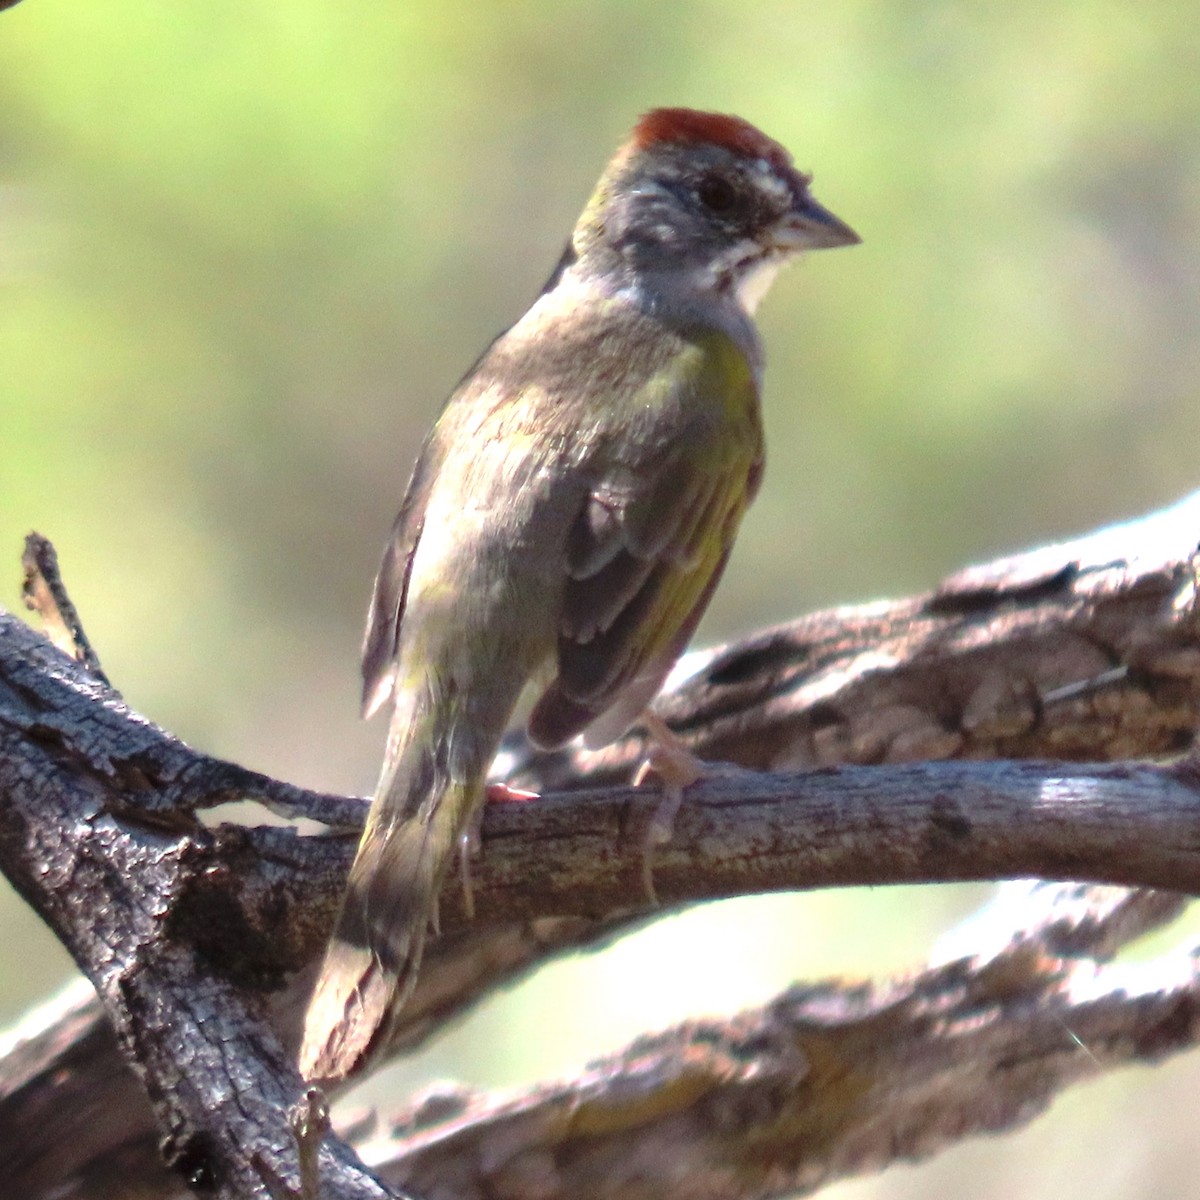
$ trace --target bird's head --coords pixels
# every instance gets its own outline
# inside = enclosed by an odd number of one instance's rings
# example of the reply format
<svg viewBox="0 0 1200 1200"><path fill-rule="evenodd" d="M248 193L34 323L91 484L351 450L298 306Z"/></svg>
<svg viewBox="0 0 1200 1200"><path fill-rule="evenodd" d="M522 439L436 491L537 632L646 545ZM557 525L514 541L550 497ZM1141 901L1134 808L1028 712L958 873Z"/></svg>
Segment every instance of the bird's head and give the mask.
<svg viewBox="0 0 1200 1200"><path fill-rule="evenodd" d="M690 284L731 294L751 313L780 266L800 251L855 244L859 235L810 196L810 177L795 168L785 148L739 117L680 108L660 108L645 114L609 165L574 231L573 250L583 266L590 258L601 271L615 261L623 272L677 276Z"/></svg>

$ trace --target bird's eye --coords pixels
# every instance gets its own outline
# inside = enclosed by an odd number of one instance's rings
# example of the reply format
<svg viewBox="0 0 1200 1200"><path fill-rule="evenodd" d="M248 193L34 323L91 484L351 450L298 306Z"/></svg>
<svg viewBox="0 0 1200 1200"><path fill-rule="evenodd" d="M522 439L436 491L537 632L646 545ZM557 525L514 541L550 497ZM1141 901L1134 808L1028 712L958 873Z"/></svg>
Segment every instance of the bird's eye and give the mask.
<svg viewBox="0 0 1200 1200"><path fill-rule="evenodd" d="M697 186L696 195L700 202L709 212L719 215L729 214L738 206L739 198L737 190L729 180L719 175L704 176Z"/></svg>

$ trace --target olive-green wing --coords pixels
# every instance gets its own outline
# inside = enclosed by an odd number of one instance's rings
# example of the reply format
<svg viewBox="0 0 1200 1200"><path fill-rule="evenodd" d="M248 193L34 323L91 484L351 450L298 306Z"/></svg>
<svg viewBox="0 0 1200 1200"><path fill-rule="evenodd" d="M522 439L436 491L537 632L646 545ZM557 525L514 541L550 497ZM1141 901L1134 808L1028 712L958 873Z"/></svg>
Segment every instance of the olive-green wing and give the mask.
<svg viewBox="0 0 1200 1200"><path fill-rule="evenodd" d="M741 516L757 488L763 462L755 380L743 359L723 354L712 371L712 359L698 361L678 386L688 390L680 436L664 441L651 459L620 463L592 489L571 530L566 557L567 574L557 647L557 674L532 711L528 726L531 740L544 747L560 746L587 729L589 743L601 744L622 732L650 701L691 637L724 568Z"/></svg>
<svg viewBox="0 0 1200 1200"><path fill-rule="evenodd" d="M423 446L387 543L374 586L363 643L361 665L363 681L362 714L369 718L389 699L393 692L401 621L406 600L413 556L422 532L427 501L440 460L436 429Z"/></svg>

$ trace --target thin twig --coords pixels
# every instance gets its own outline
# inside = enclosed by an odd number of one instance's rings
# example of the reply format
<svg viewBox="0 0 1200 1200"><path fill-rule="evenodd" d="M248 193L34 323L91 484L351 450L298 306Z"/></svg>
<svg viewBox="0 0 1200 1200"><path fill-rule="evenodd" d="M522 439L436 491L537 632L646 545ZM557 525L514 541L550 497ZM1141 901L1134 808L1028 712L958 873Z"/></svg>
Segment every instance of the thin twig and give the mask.
<svg viewBox="0 0 1200 1200"><path fill-rule="evenodd" d="M310 1087L290 1110L289 1118L298 1149L301 1190L300 1200L322 1200L319 1158L320 1148L330 1129L330 1116L328 1104L323 1092L318 1087Z"/></svg>
<svg viewBox="0 0 1200 1200"><path fill-rule="evenodd" d="M26 607L40 616L47 636L57 647L83 665L88 672L107 686L112 687L101 667L99 659L86 635L76 608L69 596L60 572L56 550L49 539L34 531L27 534L22 559L24 574L22 593Z"/></svg>

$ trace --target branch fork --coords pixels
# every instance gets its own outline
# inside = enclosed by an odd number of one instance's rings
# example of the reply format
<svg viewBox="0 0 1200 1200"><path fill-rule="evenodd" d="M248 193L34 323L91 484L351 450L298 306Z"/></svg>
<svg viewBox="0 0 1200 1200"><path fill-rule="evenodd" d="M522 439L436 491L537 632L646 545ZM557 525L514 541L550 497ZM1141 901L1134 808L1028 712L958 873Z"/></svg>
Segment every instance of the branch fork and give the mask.
<svg viewBox="0 0 1200 1200"><path fill-rule="evenodd" d="M366 806L360 798L316 794L201 754L129 709L104 679L43 538L26 547L27 595L60 648L0 611L0 866L68 947L93 984L22 1030L0 1059L0 1173L21 1196L116 1197L135 1178L141 1196L178 1196L181 1179L205 1195L251 1197L513 1196L779 1196L939 1148L973 1130L1015 1127L1079 1077L1191 1047L1200 1032L1200 971L1191 946L1133 968L1111 960L1121 945L1172 920L1200 883L1200 765L1188 754L1200 716L1200 623L1196 605L1200 493L1148 518L955 575L924 597L814 615L695 657L657 710L692 753L754 769L695 783L653 865L664 905L787 888L1037 875L1076 883L1011 886L922 972L878 984L796 987L759 1010L642 1039L572 1080L501 1098L451 1090L353 1135L374 1169L329 1129L325 1099L299 1079L291 1061L311 971L331 925ZM612 853L630 827L645 828L659 797L623 785L646 748L636 733L605 750L540 754L514 739L497 764L507 784L541 792L537 803L488 805L482 828L483 857L471 866L476 920L452 880L441 898L441 928L391 1046L402 1054L487 993L559 953L602 943L647 918L637 852ZM324 823L328 836L300 838L292 828L206 826L204 811L242 797Z"/></svg>

